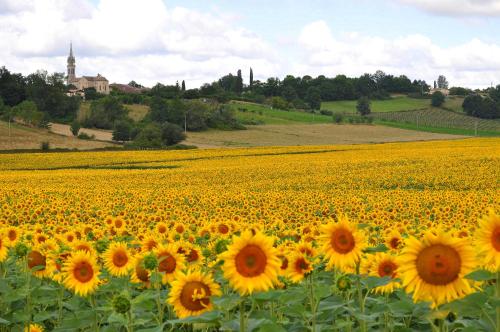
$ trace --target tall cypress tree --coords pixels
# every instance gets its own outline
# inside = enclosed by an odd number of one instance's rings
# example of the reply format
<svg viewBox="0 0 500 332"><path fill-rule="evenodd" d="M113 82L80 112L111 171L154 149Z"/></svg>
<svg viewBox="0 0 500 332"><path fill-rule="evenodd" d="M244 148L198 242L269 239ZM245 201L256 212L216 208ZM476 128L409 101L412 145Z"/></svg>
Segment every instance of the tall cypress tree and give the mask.
<svg viewBox="0 0 500 332"><path fill-rule="evenodd" d="M184 79L182 82L181 89L182 91L186 91L186 87Z"/></svg>
<svg viewBox="0 0 500 332"><path fill-rule="evenodd" d="M241 70L239 69L237 72L236 92L236 93L241 94L243 90L243 82Z"/></svg>
<svg viewBox="0 0 500 332"><path fill-rule="evenodd" d="M253 70L251 67L250 69L249 84L251 88L253 85L253 78L254 80L253 75Z"/></svg>

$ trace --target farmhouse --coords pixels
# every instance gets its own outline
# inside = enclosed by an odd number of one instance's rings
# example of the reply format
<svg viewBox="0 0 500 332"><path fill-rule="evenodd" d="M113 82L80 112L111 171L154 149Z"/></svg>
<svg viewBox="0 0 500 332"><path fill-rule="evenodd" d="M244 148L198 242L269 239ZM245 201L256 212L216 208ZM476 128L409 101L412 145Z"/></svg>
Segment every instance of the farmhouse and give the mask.
<svg viewBox="0 0 500 332"><path fill-rule="evenodd" d="M83 76L77 79L75 72L76 67L76 63L72 48L72 44L70 44L70 53L67 60L67 80L68 84L74 85L77 91L82 91L88 88L94 88L99 93L106 94L110 93L109 83L107 79L103 76L99 74L96 76Z"/></svg>

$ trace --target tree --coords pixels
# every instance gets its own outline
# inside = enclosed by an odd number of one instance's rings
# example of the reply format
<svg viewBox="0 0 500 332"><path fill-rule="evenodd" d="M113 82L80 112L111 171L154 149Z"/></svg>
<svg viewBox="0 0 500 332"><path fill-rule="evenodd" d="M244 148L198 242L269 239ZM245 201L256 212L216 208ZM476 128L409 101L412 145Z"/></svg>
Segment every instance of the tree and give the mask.
<svg viewBox="0 0 500 332"><path fill-rule="evenodd" d="M271 98L271 106L276 109L287 110L288 108L288 103L281 97L277 96Z"/></svg>
<svg viewBox="0 0 500 332"><path fill-rule="evenodd" d="M236 85L235 90L236 93L241 94L243 90L243 83L242 74L241 70L238 70L237 73Z"/></svg>
<svg viewBox="0 0 500 332"><path fill-rule="evenodd" d="M186 85L184 80L182 80L181 89L183 92L186 91Z"/></svg>
<svg viewBox="0 0 500 332"><path fill-rule="evenodd" d="M358 99L356 108L358 113L360 113L360 115L365 116L371 113L370 103L371 105L371 103L368 97L364 96Z"/></svg>
<svg viewBox="0 0 500 332"><path fill-rule="evenodd" d="M132 126L130 122L131 121L120 120L116 121L114 125L114 129L112 135L112 139L115 141L129 141L131 137Z"/></svg>
<svg viewBox="0 0 500 332"><path fill-rule="evenodd" d="M81 127L81 126L80 122L75 119L71 124L70 127L70 129L72 133L75 137L78 136L79 131Z"/></svg>
<svg viewBox="0 0 500 332"><path fill-rule="evenodd" d="M479 95L477 94L473 94L475 95L470 95L465 98L462 105L464 112L468 115L473 116L477 116L481 113L482 101L483 98Z"/></svg>
<svg viewBox="0 0 500 332"><path fill-rule="evenodd" d="M434 81L433 88L436 89L437 87L437 83L438 82Z"/></svg>
<svg viewBox="0 0 500 332"><path fill-rule="evenodd" d="M253 70L254 69L250 68L249 81L249 85L252 89L253 85L254 79L253 73Z"/></svg>
<svg viewBox="0 0 500 332"><path fill-rule="evenodd" d="M306 98L305 96L305 101L308 103L310 108L314 110L319 110L321 107L321 94L319 88L315 87L310 87L307 91Z"/></svg>
<svg viewBox="0 0 500 332"><path fill-rule="evenodd" d="M447 81L445 76L444 75L440 75L438 78L437 83L438 88L443 89L447 89L448 87L448 81Z"/></svg>
<svg viewBox="0 0 500 332"><path fill-rule="evenodd" d="M14 112L19 119L25 124L31 126L42 127L44 123L43 120L45 114L38 110L37 105L32 101L26 100L13 107Z"/></svg>
<svg viewBox="0 0 500 332"><path fill-rule="evenodd" d="M84 91L85 100L89 101L93 100L97 100L100 96L99 92L98 94L95 88L91 87L92 88L85 88Z"/></svg>
<svg viewBox="0 0 500 332"><path fill-rule="evenodd" d="M494 88L491 88L489 92L489 97L493 99L494 101L499 102L500 102L500 85L498 85Z"/></svg>
<svg viewBox="0 0 500 332"><path fill-rule="evenodd" d="M435 107L439 107L442 106L445 100L445 97L443 93L439 91L436 91L432 94L431 99L431 105Z"/></svg>
<svg viewBox="0 0 500 332"><path fill-rule="evenodd" d="M165 99L158 96L154 96L151 100L150 105L150 109L149 116L151 119L153 121L161 123L165 122L169 120L169 105L167 101Z"/></svg>
<svg viewBox="0 0 500 332"><path fill-rule="evenodd" d="M25 80L21 74L15 74L11 73L4 67L0 67L0 98L2 98L6 106L14 106L18 104L26 98L26 91Z"/></svg>
<svg viewBox="0 0 500 332"><path fill-rule="evenodd" d="M145 148L159 148L163 147L162 135L162 131L160 127L155 123L151 123L142 128L135 138L133 144L135 146Z"/></svg>
<svg viewBox="0 0 500 332"><path fill-rule="evenodd" d="M133 80L129 82L128 85L136 88L144 88L144 86L138 83Z"/></svg>
<svg viewBox="0 0 500 332"><path fill-rule="evenodd" d="M175 124L174 124L166 122L161 126L161 135L162 141L164 144L168 146L176 144L184 140L186 137L181 127Z"/></svg>

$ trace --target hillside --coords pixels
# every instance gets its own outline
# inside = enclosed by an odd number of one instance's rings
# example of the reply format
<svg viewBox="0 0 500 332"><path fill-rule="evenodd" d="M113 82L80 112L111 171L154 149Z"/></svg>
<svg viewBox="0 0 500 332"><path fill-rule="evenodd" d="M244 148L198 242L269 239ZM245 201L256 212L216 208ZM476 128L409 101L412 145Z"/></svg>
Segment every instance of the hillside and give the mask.
<svg viewBox="0 0 500 332"><path fill-rule="evenodd" d="M46 129L30 128L15 124L11 125L10 136L9 135L8 123L0 121L0 150L29 149L40 149L41 142L49 142L51 148L53 148L87 150L108 147L117 145L112 143L78 139L74 137L57 134L53 133Z"/></svg>

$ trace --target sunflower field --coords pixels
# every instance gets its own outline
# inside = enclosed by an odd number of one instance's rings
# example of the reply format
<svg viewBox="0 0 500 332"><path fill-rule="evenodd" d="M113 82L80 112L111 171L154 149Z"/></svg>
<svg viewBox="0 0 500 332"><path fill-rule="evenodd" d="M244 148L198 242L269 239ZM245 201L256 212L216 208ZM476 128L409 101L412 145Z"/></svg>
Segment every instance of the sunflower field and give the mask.
<svg viewBox="0 0 500 332"><path fill-rule="evenodd" d="M125 331L130 332L195 331L500 331L500 138L363 145L164 151L43 153L35 154L0 154L0 331Z"/></svg>

